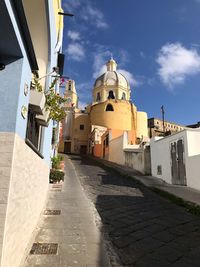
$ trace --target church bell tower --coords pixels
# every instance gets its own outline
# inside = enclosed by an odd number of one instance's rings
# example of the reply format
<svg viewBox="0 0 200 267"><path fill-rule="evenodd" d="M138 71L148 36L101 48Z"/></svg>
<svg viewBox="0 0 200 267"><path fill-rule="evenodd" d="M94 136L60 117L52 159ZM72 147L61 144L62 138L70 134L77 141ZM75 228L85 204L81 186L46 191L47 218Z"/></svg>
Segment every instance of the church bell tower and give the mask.
<svg viewBox="0 0 200 267"><path fill-rule="evenodd" d="M78 98L75 86L75 81L73 80L67 80L65 90L64 96L66 99L66 107L73 107L77 108L78 106Z"/></svg>

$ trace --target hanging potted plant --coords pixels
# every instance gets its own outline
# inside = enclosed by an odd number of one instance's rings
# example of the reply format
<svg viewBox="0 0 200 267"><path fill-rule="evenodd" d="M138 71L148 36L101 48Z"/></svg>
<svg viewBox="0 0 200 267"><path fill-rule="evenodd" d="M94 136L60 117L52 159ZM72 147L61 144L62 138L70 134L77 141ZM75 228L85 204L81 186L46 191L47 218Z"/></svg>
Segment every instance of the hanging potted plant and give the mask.
<svg viewBox="0 0 200 267"><path fill-rule="evenodd" d="M56 77L49 88L49 90L45 92L46 102L45 107L49 112L49 118L56 121L60 121L65 117L66 113L65 109L64 104L66 101L66 99L61 96L57 93L55 93L55 91L54 87L58 79Z"/></svg>
<svg viewBox="0 0 200 267"><path fill-rule="evenodd" d="M66 115L64 104L66 101L66 99L61 96L57 93L55 93L55 89L54 88L58 79L59 78L55 78L51 84L48 90L44 92L45 100L45 105L42 111L42 115L37 115L36 118L40 124L47 127L50 119L57 121L61 121ZM40 93L44 91L41 85L36 77L34 77L34 83L36 90Z"/></svg>
<svg viewBox="0 0 200 267"><path fill-rule="evenodd" d="M37 79L34 75L34 81L31 83L29 105L31 105L35 112L42 115L43 114L43 110L45 105L45 95L42 89L42 87L37 80Z"/></svg>

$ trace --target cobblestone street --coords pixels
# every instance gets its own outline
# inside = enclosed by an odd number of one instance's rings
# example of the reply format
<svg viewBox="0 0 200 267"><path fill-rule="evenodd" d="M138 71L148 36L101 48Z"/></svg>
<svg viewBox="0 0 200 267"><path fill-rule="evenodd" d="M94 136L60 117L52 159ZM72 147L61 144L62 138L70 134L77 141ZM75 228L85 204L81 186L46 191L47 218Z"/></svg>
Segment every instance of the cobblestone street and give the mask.
<svg viewBox="0 0 200 267"><path fill-rule="evenodd" d="M102 230L107 240L108 250L112 251L111 260L113 266L132 266L141 267L145 266L152 267L179 266L183 267L200 266L200 217L189 214L182 208L157 195L145 187L133 180L121 176L117 173L99 166L95 161L86 158L82 159L77 156L70 156L82 185L86 193L95 206L98 212L102 222ZM117 255L118 260L114 256Z"/></svg>

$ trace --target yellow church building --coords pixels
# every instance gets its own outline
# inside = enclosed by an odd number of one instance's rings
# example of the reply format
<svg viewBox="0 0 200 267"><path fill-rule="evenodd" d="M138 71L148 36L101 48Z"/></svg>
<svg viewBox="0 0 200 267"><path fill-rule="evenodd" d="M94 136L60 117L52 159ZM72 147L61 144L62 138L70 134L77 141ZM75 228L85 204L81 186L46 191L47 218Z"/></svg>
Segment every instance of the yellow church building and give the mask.
<svg viewBox="0 0 200 267"><path fill-rule="evenodd" d="M75 82L72 80L67 81L66 86L65 95L67 102L66 106L67 112L67 116L63 121L61 126L59 152L67 153L84 154L89 153L102 158L109 159L111 153L118 153L109 147L112 140L122 137L125 131L127 134L127 138L128 144L132 145L140 143L143 139L148 136L147 121L147 114L144 112L139 112L134 104L131 102L130 97L131 91L129 81L121 73L117 71L117 64L114 59L111 58L107 63L107 71L95 80L93 91L93 102L83 110L78 109L78 98L75 87Z"/></svg>

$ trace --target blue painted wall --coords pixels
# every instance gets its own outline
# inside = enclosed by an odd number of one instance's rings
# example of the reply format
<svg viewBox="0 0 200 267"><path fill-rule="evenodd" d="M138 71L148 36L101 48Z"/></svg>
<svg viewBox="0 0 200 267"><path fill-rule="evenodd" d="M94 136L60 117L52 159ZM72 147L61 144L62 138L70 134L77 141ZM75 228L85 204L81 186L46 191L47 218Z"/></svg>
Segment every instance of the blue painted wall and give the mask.
<svg viewBox="0 0 200 267"><path fill-rule="evenodd" d="M23 63L23 59L20 59L6 66L6 68L2 71L0 71L0 96L1 94L0 101L0 131L7 132L15 132L17 111L18 107L19 89L21 81L22 67Z"/></svg>
<svg viewBox="0 0 200 267"><path fill-rule="evenodd" d="M23 56L22 58L11 63L6 66L5 70L0 71L0 95L1 93L0 102L0 132L14 132L18 134L22 139L25 139L26 133L27 119L24 119L21 115L21 109L24 104L28 109L29 95L25 96L24 91L25 82L30 86L31 79L32 75L31 70L29 63L17 24L13 12L12 8L9 1L5 0L15 34L16 42L18 44ZM49 56L48 73L57 65L57 54L54 50L57 42L57 34L56 32L54 14L52 0L47 2L47 8L49 9L50 17L49 24L50 22L49 33ZM48 128L43 128L42 146L41 151L43 155L45 160L50 163L51 150L52 128L53 125L51 120ZM50 76L46 81L47 89L50 84L52 80Z"/></svg>

